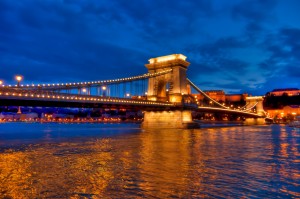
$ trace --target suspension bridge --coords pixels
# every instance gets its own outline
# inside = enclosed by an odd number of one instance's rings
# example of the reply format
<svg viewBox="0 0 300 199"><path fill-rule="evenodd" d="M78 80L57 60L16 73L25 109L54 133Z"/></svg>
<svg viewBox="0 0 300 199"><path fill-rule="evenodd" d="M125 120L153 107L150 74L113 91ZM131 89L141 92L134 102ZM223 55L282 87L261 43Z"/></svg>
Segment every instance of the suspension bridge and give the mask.
<svg viewBox="0 0 300 199"><path fill-rule="evenodd" d="M187 77L186 71L190 63L186 61L186 57L181 54L174 54L172 55L164 56L150 59L148 64L145 65L148 70L148 73L131 77L119 78L108 80L102 80L82 82L66 82L43 84L22 84L18 81L18 85L1 85L0 90L0 106L23 106L68 107L99 108L121 108L139 110L144 110L144 120L142 126L145 128L189 128L196 127L197 123L193 122L192 117L192 112L207 112L233 114L246 117L246 123L251 124L259 124L263 123L266 116L262 105L263 97L248 97L246 105L238 110L233 110L211 98L191 81ZM201 104L192 96L193 92L200 93L205 98Z"/></svg>

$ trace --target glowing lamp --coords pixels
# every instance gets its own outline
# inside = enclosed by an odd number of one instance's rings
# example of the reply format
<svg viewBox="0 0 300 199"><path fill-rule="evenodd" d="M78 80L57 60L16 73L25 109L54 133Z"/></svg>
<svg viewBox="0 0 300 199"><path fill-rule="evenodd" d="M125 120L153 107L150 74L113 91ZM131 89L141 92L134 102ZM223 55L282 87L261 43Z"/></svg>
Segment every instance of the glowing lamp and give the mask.
<svg viewBox="0 0 300 199"><path fill-rule="evenodd" d="M17 81L21 81L22 80L22 76L17 75L16 78Z"/></svg>
<svg viewBox="0 0 300 199"><path fill-rule="evenodd" d="M150 64L155 63L164 62L168 61L175 60L179 59L184 61L186 60L186 56L185 56L181 54L173 54L171 55L163 56L155 58L153 58L149 59L149 62Z"/></svg>

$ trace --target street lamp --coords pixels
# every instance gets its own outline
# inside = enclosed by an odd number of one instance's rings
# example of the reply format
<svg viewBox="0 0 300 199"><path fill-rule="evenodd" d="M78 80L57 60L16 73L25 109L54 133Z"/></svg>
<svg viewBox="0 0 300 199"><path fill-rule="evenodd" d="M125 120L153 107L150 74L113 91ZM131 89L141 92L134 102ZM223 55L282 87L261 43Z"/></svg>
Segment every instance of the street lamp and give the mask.
<svg viewBox="0 0 300 199"><path fill-rule="evenodd" d="M0 86L4 83L2 82L4 81L0 80Z"/></svg>
<svg viewBox="0 0 300 199"><path fill-rule="evenodd" d="M22 81L23 77L19 75L15 75L17 76L15 77L17 81L17 86L20 87L20 82Z"/></svg>
<svg viewBox="0 0 300 199"><path fill-rule="evenodd" d="M130 95L129 92L128 94L127 92L126 97L128 97L129 99Z"/></svg>
<svg viewBox="0 0 300 199"><path fill-rule="evenodd" d="M84 87L82 90L83 93L86 93L87 91L86 87L85 89Z"/></svg>
<svg viewBox="0 0 300 199"><path fill-rule="evenodd" d="M103 90L102 95L104 97L106 97L106 93L107 87L106 86L102 86L102 92Z"/></svg>

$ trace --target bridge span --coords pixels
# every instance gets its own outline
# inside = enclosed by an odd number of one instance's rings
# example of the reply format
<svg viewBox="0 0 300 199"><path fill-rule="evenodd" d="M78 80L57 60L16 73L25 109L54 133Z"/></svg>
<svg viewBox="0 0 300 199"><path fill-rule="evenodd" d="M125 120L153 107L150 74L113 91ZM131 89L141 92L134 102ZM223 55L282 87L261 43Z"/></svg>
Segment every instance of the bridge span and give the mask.
<svg viewBox="0 0 300 199"><path fill-rule="evenodd" d="M190 80L186 77L186 72L190 63L186 61L186 57L181 54L174 54L172 55L164 56L150 59L148 64L144 65L148 68L148 73L131 77L121 78L110 80L83 82L40 84L30 84L23 85L18 82L18 85L4 85L0 86L0 106L7 106L11 105L20 106L71 107L94 108L121 108L137 110L144 110L144 115L143 128L184 128L197 127L197 123L192 121L192 111L215 113L234 114L248 118L248 124L262 123L266 116L262 106L262 97L253 97L248 99L246 106L239 110L233 110L214 100L207 95ZM210 104L198 106L195 100L191 94L191 87L204 96L204 98L209 100Z"/></svg>

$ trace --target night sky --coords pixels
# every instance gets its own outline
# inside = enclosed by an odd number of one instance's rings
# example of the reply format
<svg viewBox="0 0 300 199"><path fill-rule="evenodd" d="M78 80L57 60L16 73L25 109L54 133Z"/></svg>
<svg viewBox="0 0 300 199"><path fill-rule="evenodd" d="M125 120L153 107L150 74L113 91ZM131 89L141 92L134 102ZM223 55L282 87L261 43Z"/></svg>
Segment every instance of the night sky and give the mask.
<svg viewBox="0 0 300 199"><path fill-rule="evenodd" d="M23 84L32 83L47 83L100 80L132 76L148 72L143 64L148 63L148 59L159 56L177 53L185 54L191 64L188 70L188 77L203 90L216 89L222 89L229 93L242 93L246 92L255 95L262 95L275 88L300 88L300 0L188 0L174 1L152 0L77 0L0 0L0 79L4 80L5 84L15 84L14 75L19 74L24 76Z"/></svg>

